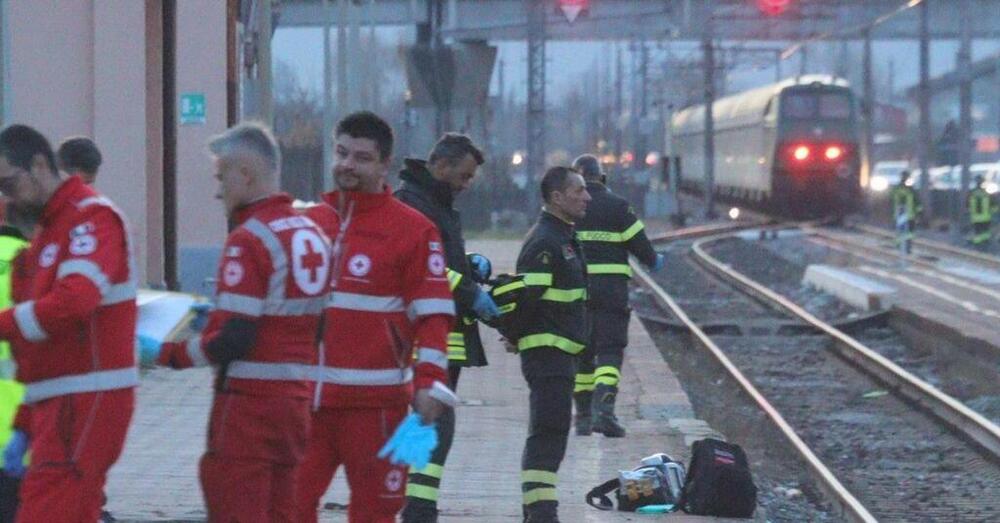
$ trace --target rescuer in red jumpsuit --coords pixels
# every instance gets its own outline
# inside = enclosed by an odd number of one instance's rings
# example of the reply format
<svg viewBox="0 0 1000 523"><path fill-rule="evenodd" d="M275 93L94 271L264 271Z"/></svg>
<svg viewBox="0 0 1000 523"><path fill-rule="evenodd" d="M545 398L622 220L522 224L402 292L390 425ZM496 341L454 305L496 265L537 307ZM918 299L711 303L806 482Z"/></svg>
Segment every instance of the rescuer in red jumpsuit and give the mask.
<svg viewBox="0 0 1000 523"><path fill-rule="evenodd" d="M334 276L325 311L321 376L308 451L299 473L301 522L317 522L316 509L338 466L345 465L351 490L349 521L353 523L391 523L404 504L407 464L393 465L376 455L412 406L428 423L441 414L444 405L429 395L434 382L448 383L446 338L453 321L454 307L446 275L446 260L437 229L422 214L394 198L385 183L391 160L393 133L388 124L374 113L362 112L346 116L336 127L333 176L339 190L322 196L325 203L310 208L308 213L333 239Z"/></svg>
<svg viewBox="0 0 1000 523"><path fill-rule="evenodd" d="M76 178L59 175L50 144L39 132L27 126L13 125L0 132L0 190L8 200L8 211L21 223L38 223L30 249L23 254L24 276L16 285L21 303L0 313L0 338L12 341L18 366L18 377L26 386L25 404L30 405L31 464L22 484L18 522L94 522L99 518L106 473L121 454L134 405L134 388L140 380L135 360L136 274L124 218L111 202Z"/></svg>
<svg viewBox="0 0 1000 523"><path fill-rule="evenodd" d="M177 368L214 364L219 368L208 433L208 447L200 463L200 476L210 522L294 522L296 511L295 473L305 451L310 421L311 376L317 361L317 337L323 305L328 292L330 268L329 242L320 228L293 208L291 197L278 191L281 152L269 130L254 124L241 124L212 139L209 144L227 215L235 227L226 240L219 267L216 306L203 333L182 343L164 343L158 362Z"/></svg>

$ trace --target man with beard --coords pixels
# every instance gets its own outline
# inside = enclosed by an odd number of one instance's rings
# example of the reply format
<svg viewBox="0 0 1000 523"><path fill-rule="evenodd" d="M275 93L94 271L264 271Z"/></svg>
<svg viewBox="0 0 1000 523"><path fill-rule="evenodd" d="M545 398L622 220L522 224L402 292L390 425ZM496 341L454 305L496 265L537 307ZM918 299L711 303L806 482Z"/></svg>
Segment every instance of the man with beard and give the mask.
<svg viewBox="0 0 1000 523"><path fill-rule="evenodd" d="M349 114L336 126L333 174L338 190L322 196L323 202L306 212L333 240L333 279L326 307L311 436L299 476L301 521L316 522L319 502L340 465L344 464L351 493L348 519L353 523L391 523L404 503L407 466L376 457L408 412L410 403L426 424L438 418L446 406L431 395L431 389L448 383L446 341L455 311L445 271L447 266L439 234L433 224L416 210L393 198L385 181L391 161L393 138L391 127L371 111Z"/></svg>
<svg viewBox="0 0 1000 523"><path fill-rule="evenodd" d="M58 172L50 143L37 131L24 125L13 125L0 132L0 191L7 197L9 209L27 221L38 223L35 236L25 256L27 294L19 305L0 312L0 338L13 342L19 380L26 385L25 404L31 405L30 428L32 462L22 485L18 522L98 521L106 475L121 453L134 405L134 388L140 382L135 360L136 276L124 218L110 201L83 183L79 177L65 177Z"/></svg>

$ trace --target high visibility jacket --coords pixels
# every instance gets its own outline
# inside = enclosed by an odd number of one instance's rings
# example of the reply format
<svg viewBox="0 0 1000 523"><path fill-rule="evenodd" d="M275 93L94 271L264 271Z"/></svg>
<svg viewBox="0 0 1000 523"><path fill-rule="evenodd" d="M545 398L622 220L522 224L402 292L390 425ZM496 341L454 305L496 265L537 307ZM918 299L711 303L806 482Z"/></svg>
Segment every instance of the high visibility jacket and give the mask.
<svg viewBox="0 0 1000 523"><path fill-rule="evenodd" d="M990 194L980 187L977 187L970 192L968 198L968 205L970 218L970 222L974 224L979 223L988 223L992 222L993 215L997 208L996 204L993 202Z"/></svg>
<svg viewBox="0 0 1000 523"><path fill-rule="evenodd" d="M913 188L901 183L893 187L891 193L891 197L893 208L893 215L898 216L903 212L908 220L914 220L918 214L922 213L922 206L916 192Z"/></svg>
<svg viewBox="0 0 1000 523"><path fill-rule="evenodd" d="M436 380L447 385L446 339L454 318L455 308L446 275L446 259L440 237L433 224L417 211L394 198L387 186L382 193L336 192L323 195L324 202L305 211L333 240L334 265L332 287L324 312L323 349L320 354L323 372L317 395L322 406L335 408L388 407L409 405L414 389L430 388Z"/></svg>
<svg viewBox="0 0 1000 523"><path fill-rule="evenodd" d="M203 333L180 343L165 344L163 350L173 352L172 362L178 367L199 366L217 363L209 347L231 318L244 318L256 323L256 339L244 358L227 363L224 389L259 395L311 398L318 362L318 337L321 314L328 290L331 272L329 239L317 225L292 207L292 198L284 193L257 201L242 209L233 218L234 228L226 240L218 269L216 303Z"/></svg>
<svg viewBox="0 0 1000 523"><path fill-rule="evenodd" d="M14 367L9 342L3 341L0 345L0 448L5 446L13 434L15 418L24 395L24 386L14 379ZM0 226L0 309L6 309L13 303L12 290L12 282L13 264L16 257L27 247L28 243L17 229L7 226ZM0 465L3 465L3 458L0 454Z"/></svg>
<svg viewBox="0 0 1000 523"><path fill-rule="evenodd" d="M0 313L0 338L12 341L20 381L26 385L25 404L63 395L135 387L140 381L135 359L136 295L136 275L125 218L110 202L74 175L63 183L46 203L38 232L24 256L26 300Z"/></svg>
<svg viewBox="0 0 1000 523"><path fill-rule="evenodd" d="M587 190L592 198L587 207L586 216L575 223L577 237L581 244L586 258L589 283L589 307L610 310L626 310L628 306L628 281L632 272L627 260L630 253L637 257L644 265L651 267L656 263L656 252L645 233L643 222L637 218L632 208L627 201L608 190L604 184L597 182L587 182Z"/></svg>
<svg viewBox="0 0 1000 523"><path fill-rule="evenodd" d="M453 206L453 194L449 185L434 179L422 160L406 159L406 168L399 173L403 184L395 194L398 199L416 209L433 222L440 232L447 262L449 283L455 303L457 315L455 326L448 338L448 356L451 366L484 366L487 362L472 304L478 292L477 285L470 276L471 270L467 260L460 216Z"/></svg>
<svg viewBox="0 0 1000 523"><path fill-rule="evenodd" d="M572 354L580 353L586 345L589 334L586 316L587 292L587 270L584 254L575 236L574 226L543 210L539 219L529 232L517 260L517 273L523 276L524 290L518 300L518 307L522 309L519 320L521 337L517 340L518 351L524 351L544 347L554 347Z"/></svg>
<svg viewBox="0 0 1000 523"><path fill-rule="evenodd" d="M7 226L0 226L0 310L11 307L13 302L12 295L11 281L14 259L21 251L27 247L28 243L17 229ZM0 379L14 379L13 361L9 342L0 340Z"/></svg>

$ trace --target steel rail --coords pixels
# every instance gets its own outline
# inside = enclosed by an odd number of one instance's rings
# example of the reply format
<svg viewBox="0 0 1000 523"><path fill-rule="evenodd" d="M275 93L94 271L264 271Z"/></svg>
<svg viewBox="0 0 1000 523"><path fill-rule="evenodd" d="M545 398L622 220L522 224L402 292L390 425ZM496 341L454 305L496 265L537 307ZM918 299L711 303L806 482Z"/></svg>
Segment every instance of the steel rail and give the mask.
<svg viewBox="0 0 1000 523"><path fill-rule="evenodd" d="M631 263L636 281L649 291L658 305L674 314L686 327L691 333L694 341L713 356L767 416L807 464L811 475L842 516L850 521L867 523L878 521L864 506L835 476L798 435L792 427L720 349L683 310L669 294L665 292L639 264L632 259ZM678 230L674 238L688 238L699 235L695 232L681 234L682 230ZM703 227L700 235L713 234Z"/></svg>
<svg viewBox="0 0 1000 523"><path fill-rule="evenodd" d="M842 357L887 386L891 390L921 407L958 433L979 446L996 461L1000 462L1000 428L978 413L902 368L890 360L869 348L780 295L727 266L706 252L705 245L726 238L725 234L697 240L692 247L695 254L695 260L712 273L729 282L747 294L765 303L770 303L782 310L809 323L836 340L834 346Z"/></svg>
<svg viewBox="0 0 1000 523"><path fill-rule="evenodd" d="M928 251L940 254L943 253L970 261L985 264L995 269L1000 269L1000 258L984 253L950 245L936 241L916 237L913 241L914 245L924 248ZM863 224L851 224L852 227L864 233L889 239L895 239L895 233L877 227Z"/></svg>

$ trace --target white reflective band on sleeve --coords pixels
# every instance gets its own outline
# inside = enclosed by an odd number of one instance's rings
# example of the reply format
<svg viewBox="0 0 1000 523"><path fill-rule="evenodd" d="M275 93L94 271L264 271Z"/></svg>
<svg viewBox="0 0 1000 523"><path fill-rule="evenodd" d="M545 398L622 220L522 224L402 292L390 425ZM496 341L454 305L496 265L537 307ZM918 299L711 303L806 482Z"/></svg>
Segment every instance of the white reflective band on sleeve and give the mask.
<svg viewBox="0 0 1000 523"><path fill-rule="evenodd" d="M139 386L139 372L137 366L119 369L93 372L87 374L64 376L26 384L24 403L28 404L63 395L114 390Z"/></svg>
<svg viewBox="0 0 1000 523"><path fill-rule="evenodd" d="M62 278L74 274L78 274L83 276L90 280L98 289L103 299L111 287L109 278L101 270L97 264L89 260L83 259L71 259L60 264L57 273L57 278Z"/></svg>
<svg viewBox="0 0 1000 523"><path fill-rule="evenodd" d="M426 348L422 347L417 350L419 364L420 363L429 363L437 366L443 369L448 369L448 357L446 353L438 349Z"/></svg>
<svg viewBox="0 0 1000 523"><path fill-rule="evenodd" d="M102 297L101 305L111 305L124 302L131 300L135 300L137 296L137 285L133 282L117 284L110 285L109 289Z"/></svg>
<svg viewBox="0 0 1000 523"><path fill-rule="evenodd" d="M354 310L372 312L401 312L404 310L403 299L397 296L378 296L357 294L334 291L330 294L326 304L327 308Z"/></svg>
<svg viewBox="0 0 1000 523"><path fill-rule="evenodd" d="M187 340L186 349L187 354L194 366L199 367L208 366L212 364L207 357L201 346L202 339L201 335L197 335Z"/></svg>
<svg viewBox="0 0 1000 523"><path fill-rule="evenodd" d="M216 305L219 310L252 316L253 317L258 317L262 314L264 307L264 300L258 298L231 293L219 293Z"/></svg>
<svg viewBox="0 0 1000 523"><path fill-rule="evenodd" d="M449 299L418 299L412 301L407 309L407 315L411 320L421 316L426 316L440 314L455 315L455 309L453 300Z"/></svg>
<svg viewBox="0 0 1000 523"><path fill-rule="evenodd" d="M35 313L34 307L35 303L33 300L16 305L14 309L14 319L24 338L32 342L40 342L47 339L47 334L42 328Z"/></svg>
<svg viewBox="0 0 1000 523"><path fill-rule="evenodd" d="M314 298L303 298L285 299L276 303L268 302L264 305L263 314L273 316L299 316L312 314L317 315L322 312L326 299L325 295Z"/></svg>
<svg viewBox="0 0 1000 523"><path fill-rule="evenodd" d="M250 219L242 226L260 241L267 250L271 260L273 271L269 279L269 288L267 297L268 303L279 303L285 299L285 288L288 277L288 258L285 250L280 240L271 229L262 222L256 219Z"/></svg>
<svg viewBox="0 0 1000 523"><path fill-rule="evenodd" d="M411 368L402 369L359 369L324 367L290 363L274 363L235 361L229 365L226 377L244 379L299 381L309 380L340 385L361 386L383 386L402 385L412 381L413 372Z"/></svg>

